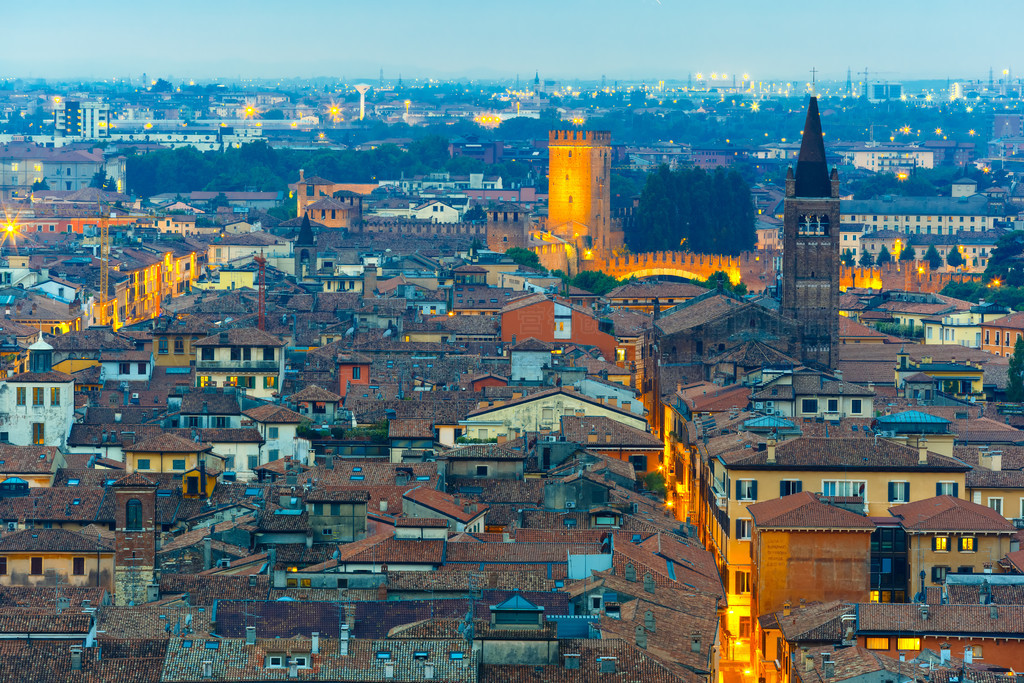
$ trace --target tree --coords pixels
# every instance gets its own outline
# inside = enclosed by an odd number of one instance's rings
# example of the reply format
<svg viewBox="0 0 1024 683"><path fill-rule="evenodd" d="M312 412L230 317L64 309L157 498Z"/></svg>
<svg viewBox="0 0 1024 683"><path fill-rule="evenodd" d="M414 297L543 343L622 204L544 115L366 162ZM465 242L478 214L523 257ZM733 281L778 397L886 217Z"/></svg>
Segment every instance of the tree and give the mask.
<svg viewBox="0 0 1024 683"><path fill-rule="evenodd" d="M863 251L859 260L859 265L863 267L868 268L874 265L874 259L871 253L865 249Z"/></svg>
<svg viewBox="0 0 1024 683"><path fill-rule="evenodd" d="M738 171L719 168L710 173L698 168L683 168L672 170L663 165L649 175L640 197L635 219L630 226L625 238L633 253L660 250L683 250L701 253L736 255L754 245L756 239L754 206L748 185Z"/></svg>
<svg viewBox="0 0 1024 683"><path fill-rule="evenodd" d="M171 92L173 89L173 85L169 82L161 78L156 81L151 88L152 92L158 93L161 92Z"/></svg>
<svg viewBox="0 0 1024 683"><path fill-rule="evenodd" d="M609 292L617 287L622 283L615 278L600 271L583 271L570 280L568 284L588 291L601 296Z"/></svg>
<svg viewBox="0 0 1024 683"><path fill-rule="evenodd" d="M538 256L535 252L517 247L506 249L505 256L517 264L524 267L536 269L542 269Z"/></svg>
<svg viewBox="0 0 1024 683"><path fill-rule="evenodd" d="M958 248L950 249L946 259L947 264L954 268L962 266L965 262Z"/></svg>
<svg viewBox="0 0 1024 683"><path fill-rule="evenodd" d="M96 188L111 192L116 191L116 183L111 177L106 174L104 170L98 170L93 176L89 185L90 188Z"/></svg>
<svg viewBox="0 0 1024 683"><path fill-rule="evenodd" d="M888 250L885 245L882 245L880 250L876 259L876 263L880 265L891 262L891 256Z"/></svg>
<svg viewBox="0 0 1024 683"><path fill-rule="evenodd" d="M463 214L462 221L464 222L487 221L487 212L479 205L475 205Z"/></svg>
<svg viewBox="0 0 1024 683"><path fill-rule="evenodd" d="M44 178L42 179L33 183L31 188L33 192L35 191L48 190L50 189Z"/></svg>
<svg viewBox="0 0 1024 683"><path fill-rule="evenodd" d="M911 244L907 244L905 248L901 250L899 258L900 262L908 262L913 261L917 259L916 251Z"/></svg>
<svg viewBox="0 0 1024 683"><path fill-rule="evenodd" d="M1007 400L1011 402L1019 402L1024 401L1024 338L1018 337L1014 347L1014 350L1009 362L1006 396Z"/></svg>
<svg viewBox="0 0 1024 683"><path fill-rule="evenodd" d="M938 270L942 264L942 260L941 256L934 245L930 245L924 256L924 260L928 261L931 270Z"/></svg>
<svg viewBox="0 0 1024 683"><path fill-rule="evenodd" d="M285 115L283 111L279 109L272 109L262 114L261 118L265 120L285 120Z"/></svg>
<svg viewBox="0 0 1024 683"><path fill-rule="evenodd" d="M230 203L228 199L224 193L220 191L214 198L210 200L209 204L211 208L215 209L223 207L229 207Z"/></svg>
<svg viewBox="0 0 1024 683"><path fill-rule="evenodd" d="M666 484L665 477L659 472L653 471L644 476L643 481L645 488L649 491L657 495L664 496L666 493Z"/></svg>
<svg viewBox="0 0 1024 683"><path fill-rule="evenodd" d="M853 267L855 264L855 255L851 249L847 249L842 253L841 260L843 265L849 267Z"/></svg>

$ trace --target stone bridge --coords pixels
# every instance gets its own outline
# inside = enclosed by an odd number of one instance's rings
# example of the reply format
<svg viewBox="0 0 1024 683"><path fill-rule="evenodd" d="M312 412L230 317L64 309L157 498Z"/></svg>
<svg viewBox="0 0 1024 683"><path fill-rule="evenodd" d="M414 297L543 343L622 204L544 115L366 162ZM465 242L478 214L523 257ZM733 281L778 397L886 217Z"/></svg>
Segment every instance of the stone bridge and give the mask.
<svg viewBox="0 0 1024 683"><path fill-rule="evenodd" d="M712 255L683 252L651 252L639 254L632 254L606 259L585 260L581 264L584 270L599 270L617 278L668 275L698 280L705 280L716 272L725 272L733 284L744 282L750 291L760 291L773 284L775 279L774 260L771 255L744 252L737 256Z"/></svg>

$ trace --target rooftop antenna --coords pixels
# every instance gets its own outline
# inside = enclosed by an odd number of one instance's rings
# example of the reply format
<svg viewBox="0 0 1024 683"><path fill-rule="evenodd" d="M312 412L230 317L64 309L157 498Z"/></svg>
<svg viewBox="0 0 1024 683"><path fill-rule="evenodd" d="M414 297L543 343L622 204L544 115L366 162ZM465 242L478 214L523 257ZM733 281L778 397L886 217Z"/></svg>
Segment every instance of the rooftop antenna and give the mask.
<svg viewBox="0 0 1024 683"><path fill-rule="evenodd" d="M360 102L359 119L361 122L364 118L365 112L365 93L372 87L367 84L358 84L353 86L360 95Z"/></svg>

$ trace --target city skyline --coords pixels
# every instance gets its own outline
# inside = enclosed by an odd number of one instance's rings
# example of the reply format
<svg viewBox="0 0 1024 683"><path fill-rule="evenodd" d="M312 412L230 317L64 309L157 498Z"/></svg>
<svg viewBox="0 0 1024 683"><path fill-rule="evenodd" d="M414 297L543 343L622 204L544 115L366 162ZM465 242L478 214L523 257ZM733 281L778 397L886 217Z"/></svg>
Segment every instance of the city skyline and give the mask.
<svg viewBox="0 0 1024 683"><path fill-rule="evenodd" d="M1004 69L1013 70L1013 21L992 21L992 17L1019 15L1019 7L1011 1L991 3L984 15L974 7L943 0L929 4L927 13L912 5L895 6L876 0L841 7L799 2L776 6L745 0L731 3L728 13L713 5L696 6L676 0L599 0L551 5L529 0L515 5L485 6L460 0L450 0L441 7L403 0L363 6L341 6L321 0L304 4L300 12L283 12L281 4L264 1L206 4L189 0L158 8L113 0L102 15L91 8L60 0L44 23L25 5L6 9L9 25L19 27L0 47L0 59L5 77L50 79L168 77L177 79L314 77L369 78L383 69L385 78L502 79L532 77L535 71L551 79L682 80L697 73L750 74L753 80L810 80L810 68L816 68L819 80L845 81L847 69L859 72L866 67L881 80L987 78L990 67L1000 78ZM101 41L102 48L79 49L84 37L129 36L125 41ZM917 37L920 47L909 52L900 31ZM987 36L981 47L971 36Z"/></svg>

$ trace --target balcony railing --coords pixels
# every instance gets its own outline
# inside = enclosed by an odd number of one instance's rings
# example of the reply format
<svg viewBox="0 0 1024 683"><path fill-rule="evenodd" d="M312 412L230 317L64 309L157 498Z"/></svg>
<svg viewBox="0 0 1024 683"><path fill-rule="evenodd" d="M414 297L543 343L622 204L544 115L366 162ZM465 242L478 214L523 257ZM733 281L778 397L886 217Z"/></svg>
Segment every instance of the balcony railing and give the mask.
<svg viewBox="0 0 1024 683"><path fill-rule="evenodd" d="M240 360L198 360L196 364L197 371L249 371L276 372L280 369L278 361L272 361L250 360L246 361Z"/></svg>

